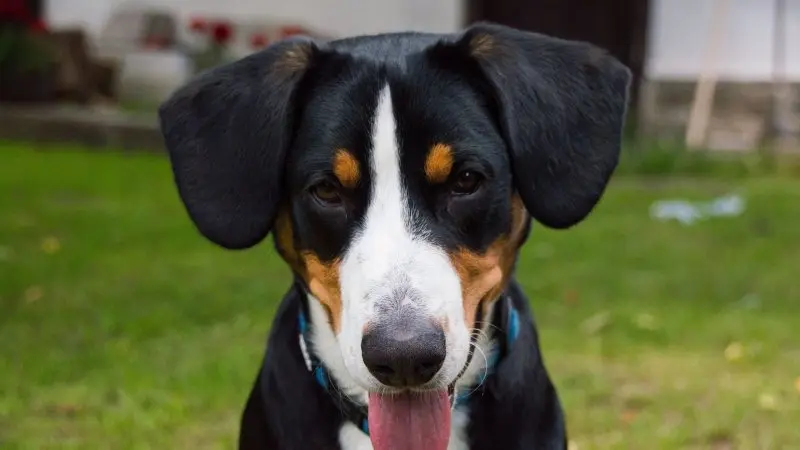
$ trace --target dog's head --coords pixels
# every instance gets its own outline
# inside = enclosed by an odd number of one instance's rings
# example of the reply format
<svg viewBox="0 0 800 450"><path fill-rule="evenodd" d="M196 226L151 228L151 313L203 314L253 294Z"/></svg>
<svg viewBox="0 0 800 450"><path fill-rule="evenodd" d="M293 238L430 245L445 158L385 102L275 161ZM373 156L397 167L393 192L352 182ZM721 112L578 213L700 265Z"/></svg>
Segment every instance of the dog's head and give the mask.
<svg viewBox="0 0 800 450"><path fill-rule="evenodd" d="M252 247L273 231L277 248L310 295L317 334L329 336L326 361L359 388L369 392L409 389L441 389L453 384L467 365L471 336L501 294L511 274L520 245L526 238L531 218L551 228L568 228L584 219L599 200L618 161L630 73L612 57L590 44L562 40L490 24L477 24L458 35L400 34L355 38L322 44L308 39L287 39L251 56L204 73L174 94L160 109L161 124L181 198L201 234L230 250Z"/></svg>

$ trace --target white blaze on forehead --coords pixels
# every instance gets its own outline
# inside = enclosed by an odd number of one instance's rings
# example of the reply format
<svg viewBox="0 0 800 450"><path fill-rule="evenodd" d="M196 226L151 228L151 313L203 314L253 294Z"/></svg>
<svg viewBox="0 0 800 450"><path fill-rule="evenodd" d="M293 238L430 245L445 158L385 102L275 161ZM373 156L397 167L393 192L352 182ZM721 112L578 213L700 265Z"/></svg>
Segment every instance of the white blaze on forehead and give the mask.
<svg viewBox="0 0 800 450"><path fill-rule="evenodd" d="M371 314L375 303L390 296L395 291L405 291L412 287L417 293L432 288L424 285L425 274L431 270L440 272L450 266L444 253L424 240L424 230L412 228L412 211L408 202L402 175L396 126L389 87L385 87L380 93L373 125L371 160L371 196L362 228L356 235L343 263L343 273L347 272L342 287L350 293L355 288L361 296L369 296L370 300L355 298L351 299L362 302L367 314ZM416 306L434 306L420 298L422 304ZM428 267L422 272L420 265Z"/></svg>
<svg viewBox="0 0 800 450"><path fill-rule="evenodd" d="M390 91L387 85L380 93L373 125L373 146L371 154L372 190L370 203L367 210L363 230L356 240L362 246L370 246L368 253L371 263L361 269L365 278L374 279L391 269L396 260L388 256L390 252L397 252L400 248L399 243L410 243L413 239L408 230L408 210L401 178L400 157Z"/></svg>
<svg viewBox="0 0 800 450"><path fill-rule="evenodd" d="M465 364L469 343L469 334L465 326L460 281L445 251L428 242L423 227L413 225L414 210L408 200L401 170L400 152L390 90L387 85L380 93L373 122L371 157L371 195L362 226L355 235L340 265L340 277L343 307L341 329L338 338L347 371L361 384L378 389L377 381L369 373L363 363L360 346L364 327L381 320L383 314L400 304L405 305L402 311L409 311L446 322L447 357L439 376L444 381L451 381ZM413 296L404 296L404 292L414 292Z"/></svg>

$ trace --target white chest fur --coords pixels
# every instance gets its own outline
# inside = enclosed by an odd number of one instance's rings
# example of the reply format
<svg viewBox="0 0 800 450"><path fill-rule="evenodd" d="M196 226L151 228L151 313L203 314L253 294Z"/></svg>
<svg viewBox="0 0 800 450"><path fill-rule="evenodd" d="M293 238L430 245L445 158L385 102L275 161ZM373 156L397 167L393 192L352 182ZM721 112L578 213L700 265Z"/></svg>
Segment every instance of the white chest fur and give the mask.
<svg viewBox="0 0 800 450"><path fill-rule="evenodd" d="M340 430L339 436L340 444L342 450L373 450L369 437L350 422L344 424ZM451 427L451 436L448 450L469 450L466 432L469 420L467 411L461 410L453 411Z"/></svg>

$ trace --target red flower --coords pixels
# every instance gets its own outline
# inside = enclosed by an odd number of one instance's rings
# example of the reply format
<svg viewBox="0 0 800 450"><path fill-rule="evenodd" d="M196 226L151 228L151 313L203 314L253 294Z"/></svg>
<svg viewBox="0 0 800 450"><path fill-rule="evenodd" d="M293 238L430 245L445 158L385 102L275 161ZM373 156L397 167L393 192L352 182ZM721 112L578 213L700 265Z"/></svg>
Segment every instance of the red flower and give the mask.
<svg viewBox="0 0 800 450"><path fill-rule="evenodd" d="M31 22L29 26L30 30L34 32L35 33L42 33L47 32L47 26L45 22L41 19L37 19L32 22Z"/></svg>
<svg viewBox="0 0 800 450"><path fill-rule="evenodd" d="M215 43L221 45L225 44L231 39L233 34L232 29L229 24L222 22L218 22L213 24L212 31L212 37Z"/></svg>
<svg viewBox="0 0 800 450"><path fill-rule="evenodd" d="M190 19L189 27L192 32L201 33L207 31L208 26L208 22L202 18L197 17Z"/></svg>
<svg viewBox="0 0 800 450"><path fill-rule="evenodd" d="M286 26L281 28L280 32L281 38L286 38L295 35L306 35L309 33L304 28L298 25L292 25Z"/></svg>
<svg viewBox="0 0 800 450"><path fill-rule="evenodd" d="M265 34L261 33L256 33L251 36L250 42L252 47L257 48L262 48L266 46L269 42Z"/></svg>
<svg viewBox="0 0 800 450"><path fill-rule="evenodd" d="M167 39L161 36L153 35L154 36L149 36L144 39L143 46L144 48L154 50L162 49L167 47Z"/></svg>

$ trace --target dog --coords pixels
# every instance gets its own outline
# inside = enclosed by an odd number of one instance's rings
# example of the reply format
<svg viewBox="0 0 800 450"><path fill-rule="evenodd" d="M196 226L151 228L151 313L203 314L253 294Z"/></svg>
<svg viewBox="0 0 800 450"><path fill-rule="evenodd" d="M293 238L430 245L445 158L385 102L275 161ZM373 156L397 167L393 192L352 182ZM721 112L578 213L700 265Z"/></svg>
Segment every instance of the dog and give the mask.
<svg viewBox="0 0 800 450"><path fill-rule="evenodd" d="M565 449L568 436L561 404L544 364L529 302L513 275L518 252L534 224L564 230L584 220L597 205L618 163L632 72L606 51L587 43L560 39L482 21L453 34L406 32L353 37L324 42L302 37L289 38L239 60L203 72L175 91L159 108L159 121L179 195L196 228L205 238L229 250L253 248L271 232L276 249L295 277L276 312L264 357L243 412L238 443L239 449L424 450Z"/></svg>

